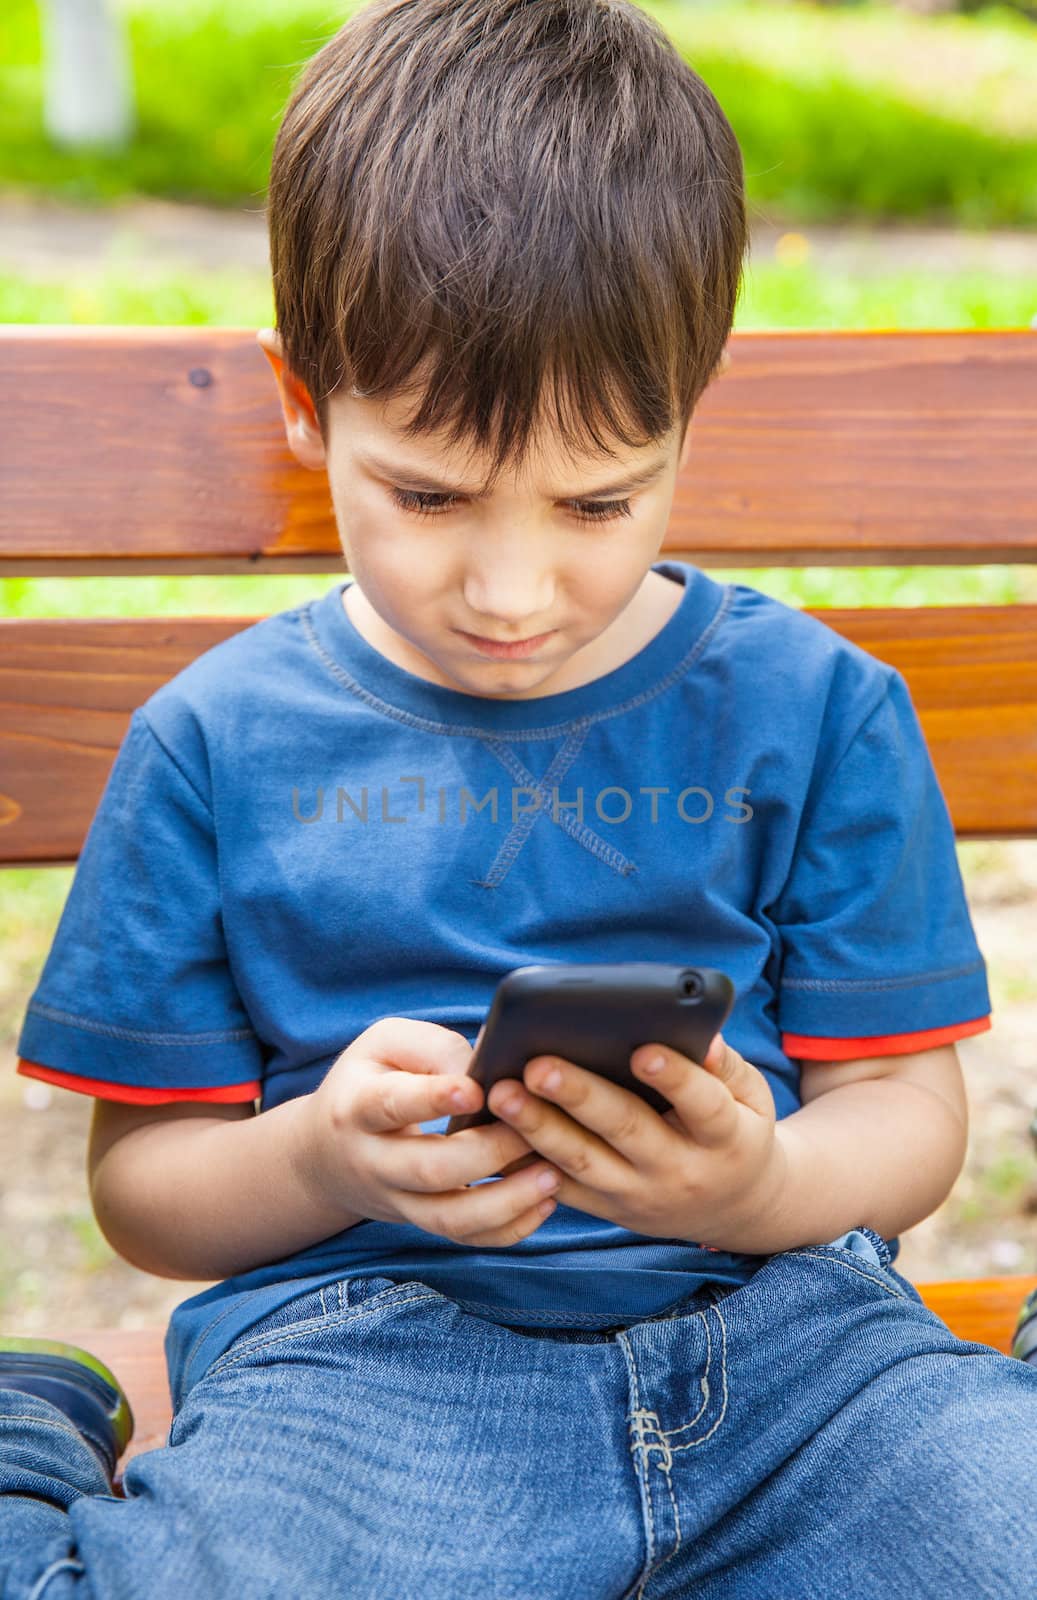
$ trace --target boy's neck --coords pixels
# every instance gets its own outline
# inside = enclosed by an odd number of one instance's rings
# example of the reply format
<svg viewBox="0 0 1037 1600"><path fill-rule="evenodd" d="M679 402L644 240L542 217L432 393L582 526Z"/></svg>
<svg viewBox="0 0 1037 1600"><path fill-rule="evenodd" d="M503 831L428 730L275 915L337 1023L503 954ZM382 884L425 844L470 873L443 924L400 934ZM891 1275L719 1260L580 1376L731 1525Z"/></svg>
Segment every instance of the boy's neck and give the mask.
<svg viewBox="0 0 1037 1600"><path fill-rule="evenodd" d="M562 666L547 682L536 685L528 694L508 695L509 699L535 698L579 688L617 669L645 648L669 622L686 591L681 581L650 569L632 602L611 627ZM397 666L429 682L452 688L459 687L437 673L434 665L389 626L373 608L354 579L342 592L341 601L345 612L361 637L376 651Z"/></svg>

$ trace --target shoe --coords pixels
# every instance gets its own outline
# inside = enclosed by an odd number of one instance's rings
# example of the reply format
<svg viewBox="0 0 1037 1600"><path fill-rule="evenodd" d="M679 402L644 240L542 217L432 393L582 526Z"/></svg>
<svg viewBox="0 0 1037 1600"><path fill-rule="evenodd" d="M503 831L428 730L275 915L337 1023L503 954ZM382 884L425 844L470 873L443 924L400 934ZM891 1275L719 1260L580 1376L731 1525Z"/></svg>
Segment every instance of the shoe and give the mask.
<svg viewBox="0 0 1037 1600"><path fill-rule="evenodd" d="M43 1338L0 1336L0 1389L13 1389L43 1397L61 1410L101 1457L111 1482L115 1468L134 1432L134 1420L127 1396L111 1370L93 1354L73 1345Z"/></svg>
<svg viewBox="0 0 1037 1600"><path fill-rule="evenodd" d="M1011 1355L1037 1367L1037 1287L1025 1299L1020 1310L1011 1351Z"/></svg>

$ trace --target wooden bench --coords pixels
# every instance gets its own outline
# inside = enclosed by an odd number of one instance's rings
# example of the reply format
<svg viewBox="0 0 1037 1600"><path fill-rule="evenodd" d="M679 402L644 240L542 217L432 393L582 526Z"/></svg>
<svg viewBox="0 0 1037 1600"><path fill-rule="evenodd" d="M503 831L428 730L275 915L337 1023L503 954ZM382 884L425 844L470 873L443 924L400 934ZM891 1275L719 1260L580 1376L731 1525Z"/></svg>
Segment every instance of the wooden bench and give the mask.
<svg viewBox="0 0 1037 1600"><path fill-rule="evenodd" d="M1021 331L734 333L728 365L699 404L690 459L679 480L664 550L702 567L1034 563L1037 557L1037 336ZM0 429L6 462L0 516L0 575L345 572L325 479L299 468L288 451L270 370L249 329L0 327ZM256 617L164 617L151 619L5 620L0 630L0 865L74 864L132 711L174 673ZM814 610L828 625L905 674L960 838L1037 836L1037 605L1022 605ZM91 1349L116 1370L135 1408L136 1435L123 1459L165 1443L171 1415L160 1327L134 1331L59 1326L47 1332ZM926 1303L959 1335L1007 1353L1020 1307L1037 1275L918 1285Z"/></svg>

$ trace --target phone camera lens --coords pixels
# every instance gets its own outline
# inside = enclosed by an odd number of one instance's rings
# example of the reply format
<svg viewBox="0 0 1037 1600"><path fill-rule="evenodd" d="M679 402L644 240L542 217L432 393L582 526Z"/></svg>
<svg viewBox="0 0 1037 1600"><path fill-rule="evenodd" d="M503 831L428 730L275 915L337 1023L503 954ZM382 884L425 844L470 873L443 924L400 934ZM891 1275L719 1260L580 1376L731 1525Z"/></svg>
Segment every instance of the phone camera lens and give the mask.
<svg viewBox="0 0 1037 1600"><path fill-rule="evenodd" d="M701 980L695 973L685 973L681 979L680 988L682 996L693 999L701 998L703 988Z"/></svg>

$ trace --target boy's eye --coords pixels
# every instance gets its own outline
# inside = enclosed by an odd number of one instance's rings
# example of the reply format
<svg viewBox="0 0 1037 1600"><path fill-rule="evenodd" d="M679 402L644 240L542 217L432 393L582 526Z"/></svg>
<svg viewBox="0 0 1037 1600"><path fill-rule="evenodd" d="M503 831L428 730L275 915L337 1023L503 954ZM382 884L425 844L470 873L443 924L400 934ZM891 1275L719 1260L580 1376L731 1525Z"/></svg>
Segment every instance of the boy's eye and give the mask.
<svg viewBox="0 0 1037 1600"><path fill-rule="evenodd" d="M395 504L402 509L421 516L441 514L449 509L449 503L458 497L427 491L415 491L392 486L390 493ZM570 502L578 519L588 521L602 521L617 517L631 515L631 503L629 499L609 501L580 501Z"/></svg>

